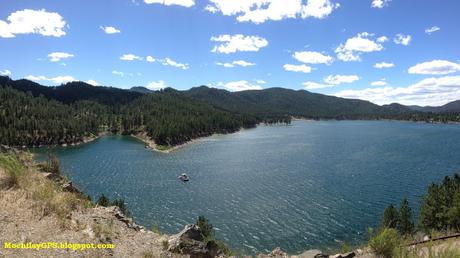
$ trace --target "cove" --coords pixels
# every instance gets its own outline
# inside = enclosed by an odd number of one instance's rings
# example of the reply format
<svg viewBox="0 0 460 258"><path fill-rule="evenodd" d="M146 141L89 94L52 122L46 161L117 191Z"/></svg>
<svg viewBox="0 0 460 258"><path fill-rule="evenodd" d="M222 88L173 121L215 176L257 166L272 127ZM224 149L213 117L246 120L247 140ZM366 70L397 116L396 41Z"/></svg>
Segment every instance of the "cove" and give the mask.
<svg viewBox="0 0 460 258"><path fill-rule="evenodd" d="M391 202L398 204L406 196L417 214L418 204L428 185L460 170L460 126L390 121L294 121L291 126L263 126L226 135L217 135L201 139L168 154L149 151L139 140L126 136L106 136L87 144L73 147L58 147L53 150L60 160L66 175L84 192L95 200L102 193L111 198L123 198L137 222L149 228L156 224L164 233L176 233L186 224L193 223L200 214L206 216L215 227L218 238L222 239L234 250L249 254L271 250L278 246L292 254L312 248L326 250L339 248L344 241L352 246L367 241L366 228L377 226L384 208ZM182 183L176 177L185 171L190 177L190 182ZM44 158L46 149L34 149L39 160Z"/></svg>

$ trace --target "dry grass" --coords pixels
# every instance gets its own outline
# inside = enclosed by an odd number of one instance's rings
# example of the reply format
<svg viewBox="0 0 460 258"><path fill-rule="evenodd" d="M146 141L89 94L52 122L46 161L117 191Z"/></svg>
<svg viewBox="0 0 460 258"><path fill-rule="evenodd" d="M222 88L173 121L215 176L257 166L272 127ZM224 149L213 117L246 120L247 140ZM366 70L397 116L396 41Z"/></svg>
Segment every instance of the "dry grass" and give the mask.
<svg viewBox="0 0 460 258"><path fill-rule="evenodd" d="M455 241L446 241L440 244L438 243L429 242L425 244L414 246L407 248L405 247L398 250L395 256L397 258L416 258L420 257L433 258L460 258L460 251L458 247L458 243Z"/></svg>
<svg viewBox="0 0 460 258"><path fill-rule="evenodd" d="M90 201L77 194L64 191L59 184L42 176L40 172L33 168L33 166L25 166L24 162L31 162L29 156L25 154L21 155L12 153L0 153L0 167L7 173L3 178L3 189L8 188L13 188L24 191L28 197L34 200L36 211L40 217L55 215L61 222L62 227L66 225L66 218L70 216L71 212L81 210L91 206Z"/></svg>

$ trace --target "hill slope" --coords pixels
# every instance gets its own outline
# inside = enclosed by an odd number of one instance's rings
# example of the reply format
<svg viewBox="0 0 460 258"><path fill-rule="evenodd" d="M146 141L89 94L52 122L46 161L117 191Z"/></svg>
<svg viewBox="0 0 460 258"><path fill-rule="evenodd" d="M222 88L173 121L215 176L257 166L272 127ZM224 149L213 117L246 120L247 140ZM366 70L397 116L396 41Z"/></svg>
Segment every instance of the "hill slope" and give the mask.
<svg viewBox="0 0 460 258"><path fill-rule="evenodd" d="M8 86L16 90L24 92L31 92L34 97L42 95L46 98L56 100L68 104L83 100L90 100L106 105L112 105L125 104L130 102L137 98L141 97L142 93L111 87L95 86L82 82L70 82L64 85L51 87L42 85L25 79L16 80L12 80L8 77L0 76L0 86Z"/></svg>
<svg viewBox="0 0 460 258"><path fill-rule="evenodd" d="M453 112L456 113L460 112L460 100L455 100L457 101L450 102L444 105L435 107L436 106L415 106L417 105L411 106L407 106L412 110L424 112L443 113Z"/></svg>
<svg viewBox="0 0 460 258"><path fill-rule="evenodd" d="M325 118L348 119L372 119L396 116L401 113L394 110L379 106L367 101L352 99L347 99L313 93L303 90L293 90L281 88L271 88L263 90L259 90L235 92L230 92L223 90L202 86L181 92L185 95L190 97L230 111L255 114L262 117L266 116L281 115L299 116L309 118Z"/></svg>

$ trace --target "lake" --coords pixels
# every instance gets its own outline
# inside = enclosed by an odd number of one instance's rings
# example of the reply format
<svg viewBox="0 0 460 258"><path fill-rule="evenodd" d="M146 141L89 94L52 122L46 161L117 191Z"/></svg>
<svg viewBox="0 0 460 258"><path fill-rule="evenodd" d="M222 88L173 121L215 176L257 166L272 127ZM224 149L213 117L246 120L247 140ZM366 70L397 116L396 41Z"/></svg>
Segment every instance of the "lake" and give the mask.
<svg viewBox="0 0 460 258"><path fill-rule="evenodd" d="M271 250L278 246L292 254L312 248L327 250L340 248L344 240L351 246L367 241L366 228L378 225L383 209L392 202L398 205L403 197L407 197L415 210L428 185L460 170L460 126L389 121L294 121L291 126L263 126L226 135L217 135L198 140L169 154L153 152L144 148L144 144L133 138L125 136L105 136L89 144L73 147L58 147L54 151L61 161L64 171L79 188L96 200L100 193L112 198L123 198L137 222L149 228L153 225L158 225L161 231L172 234L180 231L186 223L194 223L199 214L206 216L215 227L217 236L235 250L249 254ZM185 171L192 179L187 183L180 182L176 177ZM44 150L34 150L43 156Z"/></svg>

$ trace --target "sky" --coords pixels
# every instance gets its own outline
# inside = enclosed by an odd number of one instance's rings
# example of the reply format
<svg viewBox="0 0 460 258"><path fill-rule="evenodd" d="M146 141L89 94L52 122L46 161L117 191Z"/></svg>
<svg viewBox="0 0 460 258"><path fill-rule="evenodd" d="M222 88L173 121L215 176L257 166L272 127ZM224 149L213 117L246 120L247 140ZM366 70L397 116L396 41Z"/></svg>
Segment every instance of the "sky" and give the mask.
<svg viewBox="0 0 460 258"><path fill-rule="evenodd" d="M154 90L169 87L183 90L202 85L234 91L280 87L314 92L341 97L368 100L380 105L396 102L407 105L440 105L460 99L460 25L458 17L460 1L456 0L193 0L104 0L97 1L77 0L59 1L55 0L0 0L0 74L16 79L26 78L50 86L78 80L97 85L125 88L144 86Z"/></svg>

